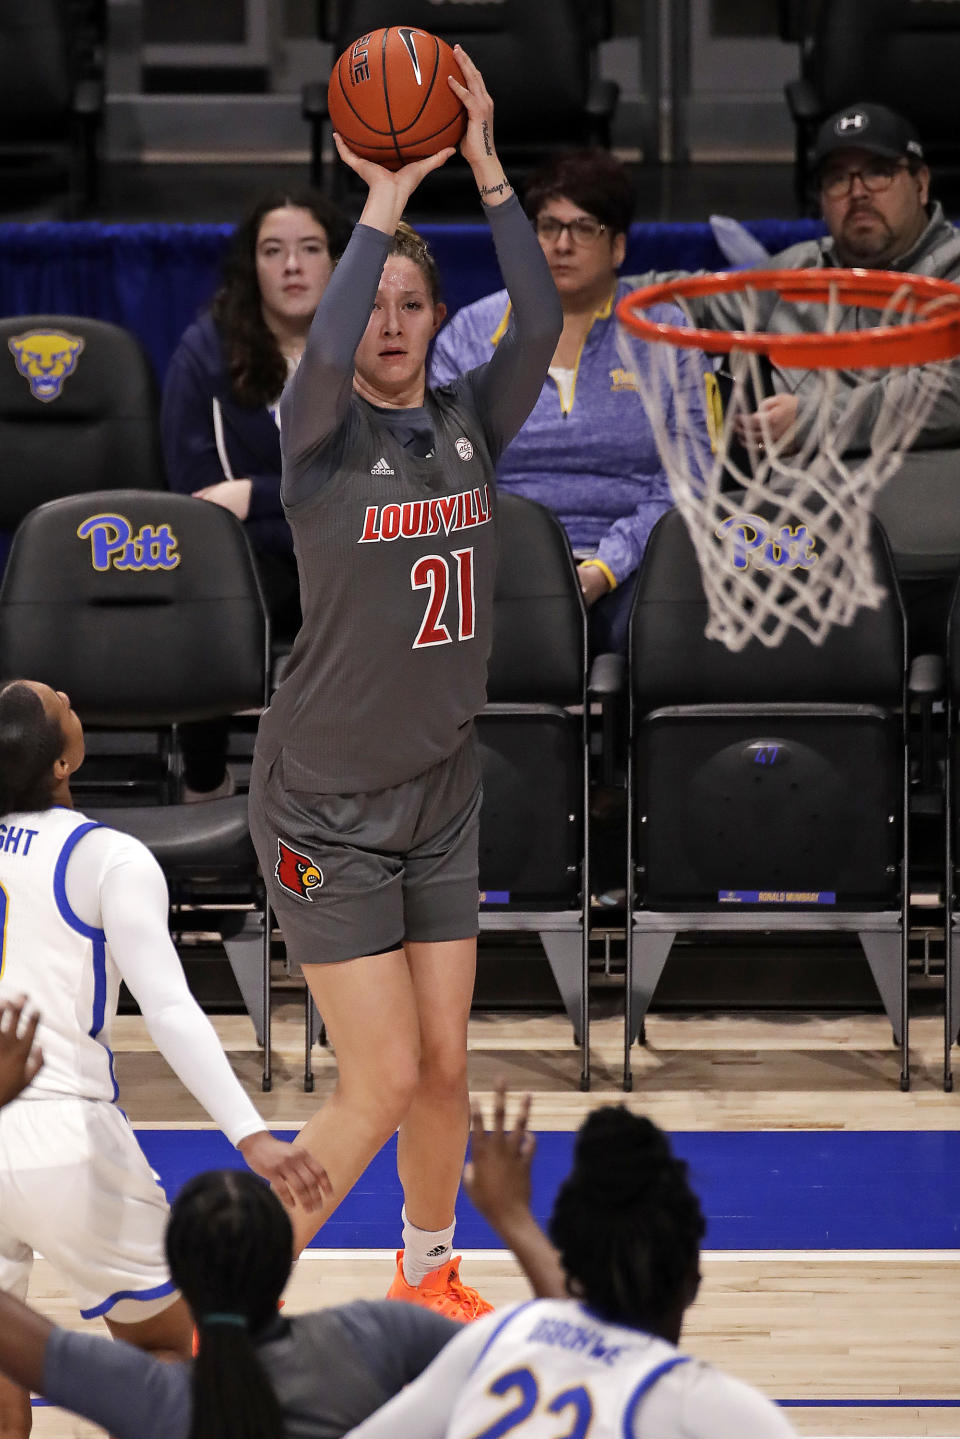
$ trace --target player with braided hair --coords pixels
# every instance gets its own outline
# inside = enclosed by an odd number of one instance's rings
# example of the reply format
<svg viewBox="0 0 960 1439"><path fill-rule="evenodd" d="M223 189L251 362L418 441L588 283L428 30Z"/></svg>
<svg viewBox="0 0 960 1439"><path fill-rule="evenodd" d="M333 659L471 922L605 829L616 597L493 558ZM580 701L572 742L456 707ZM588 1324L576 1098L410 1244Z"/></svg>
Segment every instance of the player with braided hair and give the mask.
<svg viewBox="0 0 960 1439"><path fill-rule="evenodd" d="M673 1154L667 1137L653 1122L622 1107L602 1107L588 1116L577 1135L572 1170L560 1188L549 1225L552 1247L534 1221L529 1206L532 1137L526 1132L527 1100L511 1133L506 1131L501 1089L491 1135L474 1105L471 1160L464 1177L470 1198L514 1250L539 1293L559 1296L530 1301L483 1318L454 1338L415 1383L354 1431L352 1439L486 1439L494 1435L533 1439L562 1433L594 1439L674 1439L786 1439L795 1432L775 1405L747 1385L683 1354L678 1348L683 1316L699 1288L699 1246L705 1227L699 1201L690 1186L686 1163Z"/></svg>
<svg viewBox="0 0 960 1439"><path fill-rule="evenodd" d="M699 1244L706 1230L700 1204L689 1184L686 1163L673 1155L666 1135L650 1120L619 1107L604 1107L589 1114L577 1135L573 1169L558 1192L549 1226L572 1295L589 1298L590 1308L610 1321L658 1333L678 1343L683 1311L694 1301L699 1283Z"/></svg>

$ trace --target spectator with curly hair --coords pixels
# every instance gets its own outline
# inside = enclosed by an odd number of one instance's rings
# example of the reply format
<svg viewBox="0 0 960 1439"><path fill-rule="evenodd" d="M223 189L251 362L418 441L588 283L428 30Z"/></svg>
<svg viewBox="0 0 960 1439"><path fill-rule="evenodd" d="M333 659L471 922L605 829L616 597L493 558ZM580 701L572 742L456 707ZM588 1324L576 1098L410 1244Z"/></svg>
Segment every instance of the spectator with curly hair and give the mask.
<svg viewBox="0 0 960 1439"><path fill-rule="evenodd" d="M170 362L163 389L162 437L170 487L227 508L242 521L254 550L275 637L292 640L300 625L298 577L290 529L284 516L280 496L279 397L287 380L299 364L314 311L350 234L350 223L328 199L313 192L277 191L260 196L239 225L225 259L221 283L210 306L185 333ZM227 723L215 720L183 727L186 798L211 798L231 791L226 771Z"/></svg>

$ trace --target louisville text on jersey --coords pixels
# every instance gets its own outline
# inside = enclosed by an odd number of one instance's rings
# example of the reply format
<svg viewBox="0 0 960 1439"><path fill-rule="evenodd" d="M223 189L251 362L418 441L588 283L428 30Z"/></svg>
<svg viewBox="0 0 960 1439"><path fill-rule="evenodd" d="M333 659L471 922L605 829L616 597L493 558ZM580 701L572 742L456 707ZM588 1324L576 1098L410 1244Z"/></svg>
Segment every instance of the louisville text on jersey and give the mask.
<svg viewBox="0 0 960 1439"><path fill-rule="evenodd" d="M485 485L452 495L418 501L367 506L359 544L453 533L489 523L492 517L489 487Z"/></svg>

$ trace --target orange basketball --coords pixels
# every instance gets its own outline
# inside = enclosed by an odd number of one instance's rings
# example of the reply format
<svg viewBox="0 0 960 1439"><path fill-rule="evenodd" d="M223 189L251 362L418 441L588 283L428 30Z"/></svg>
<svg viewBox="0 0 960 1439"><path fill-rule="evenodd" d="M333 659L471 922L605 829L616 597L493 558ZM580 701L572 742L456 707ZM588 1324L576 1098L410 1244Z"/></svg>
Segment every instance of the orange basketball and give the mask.
<svg viewBox="0 0 960 1439"><path fill-rule="evenodd" d="M398 26L372 31L360 37L339 57L331 74L328 89L329 116L334 129L353 151L394 171L409 161L426 157L460 141L467 126L467 111L446 81L449 74L463 84L462 73L448 43L421 29Z"/></svg>

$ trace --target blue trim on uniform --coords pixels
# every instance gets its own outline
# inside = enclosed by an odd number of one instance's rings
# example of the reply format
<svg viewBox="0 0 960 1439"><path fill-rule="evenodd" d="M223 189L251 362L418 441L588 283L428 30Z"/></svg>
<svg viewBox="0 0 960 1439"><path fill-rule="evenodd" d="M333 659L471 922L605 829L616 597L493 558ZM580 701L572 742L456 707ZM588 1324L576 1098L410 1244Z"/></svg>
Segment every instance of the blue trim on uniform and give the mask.
<svg viewBox="0 0 960 1439"><path fill-rule="evenodd" d="M89 1035L96 1040L103 1027L106 995L106 940L101 944L94 942L94 957L95 989L94 996L94 1019ZM115 1072L115 1056L110 1046L99 1041L106 1052L108 1063L108 1075L113 1088L112 1101L116 1102L119 1097L119 1087Z"/></svg>
<svg viewBox="0 0 960 1439"><path fill-rule="evenodd" d="M140 1291L119 1291L111 1295L100 1304L90 1309L80 1311L82 1318L89 1319L101 1316L117 1303L123 1300L130 1300L147 1302L176 1292L176 1287L171 1279L162 1284L150 1290Z"/></svg>
<svg viewBox="0 0 960 1439"><path fill-rule="evenodd" d="M493 1343L499 1336L508 1323L533 1304L539 1302L535 1298L522 1303L503 1318L496 1326L488 1338L479 1354L471 1367L470 1374L475 1371L483 1359Z"/></svg>
<svg viewBox="0 0 960 1439"><path fill-rule="evenodd" d="M625 1408L623 1418L623 1439L632 1439L634 1416L639 1405L650 1390L660 1379L680 1365L690 1362L690 1355L676 1355L666 1360L649 1372L634 1390Z"/></svg>
<svg viewBox="0 0 960 1439"><path fill-rule="evenodd" d="M66 872L70 857L79 841L92 830L102 827L98 822L89 820L79 825L65 840L55 866L53 882L55 900L61 917L68 926L92 942L94 989L90 1037L96 1039L104 1027L106 998L106 938L104 930L87 924L71 909L66 892ZM113 1087L113 1100L119 1096L119 1089L114 1070L114 1056L108 1045L103 1045L108 1058L108 1074Z"/></svg>
<svg viewBox="0 0 960 1439"><path fill-rule="evenodd" d="M102 827L98 822L90 820L78 825L65 840L55 866L53 882L55 900L61 917L68 926L92 942L98 939L105 941L104 930L85 924L72 909L66 896L66 869L72 853L78 842L91 830Z"/></svg>

